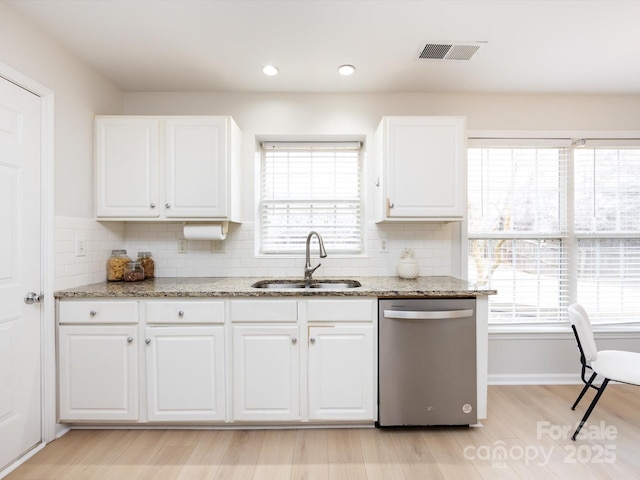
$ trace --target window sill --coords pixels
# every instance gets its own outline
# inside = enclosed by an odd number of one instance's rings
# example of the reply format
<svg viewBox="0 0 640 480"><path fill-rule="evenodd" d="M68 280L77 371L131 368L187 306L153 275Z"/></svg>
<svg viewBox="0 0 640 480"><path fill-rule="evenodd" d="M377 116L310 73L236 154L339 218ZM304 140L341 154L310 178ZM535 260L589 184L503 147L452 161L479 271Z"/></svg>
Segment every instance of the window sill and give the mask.
<svg viewBox="0 0 640 480"><path fill-rule="evenodd" d="M567 334L573 337L573 333L568 322L560 322L557 324L534 324L530 323L514 324L503 324L489 323L488 328L489 335L496 336L507 336L512 335L524 337L534 337L537 335L542 335L557 334L562 335ZM640 337L640 324L597 325L592 325L595 336L615 337L622 336L626 338L633 337Z"/></svg>

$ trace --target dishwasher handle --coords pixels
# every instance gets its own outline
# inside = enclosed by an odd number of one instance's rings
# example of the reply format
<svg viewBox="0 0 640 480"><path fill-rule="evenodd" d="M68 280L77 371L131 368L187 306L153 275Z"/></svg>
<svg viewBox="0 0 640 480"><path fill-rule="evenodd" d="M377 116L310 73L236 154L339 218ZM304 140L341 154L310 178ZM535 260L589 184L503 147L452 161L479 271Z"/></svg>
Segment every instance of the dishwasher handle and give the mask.
<svg viewBox="0 0 640 480"><path fill-rule="evenodd" d="M460 318L469 317L473 316L473 309L466 309L462 310L429 311L409 311L383 310L384 318L395 319L428 320Z"/></svg>

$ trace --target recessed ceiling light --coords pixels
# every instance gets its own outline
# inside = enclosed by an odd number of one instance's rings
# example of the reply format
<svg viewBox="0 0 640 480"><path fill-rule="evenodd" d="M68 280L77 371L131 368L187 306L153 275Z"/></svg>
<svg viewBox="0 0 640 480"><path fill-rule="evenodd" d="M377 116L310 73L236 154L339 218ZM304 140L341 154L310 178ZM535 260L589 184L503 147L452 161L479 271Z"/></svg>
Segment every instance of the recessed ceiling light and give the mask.
<svg viewBox="0 0 640 480"><path fill-rule="evenodd" d="M265 75L269 76L273 76L277 75L279 71L278 68L272 65L266 65L262 70Z"/></svg>
<svg viewBox="0 0 640 480"><path fill-rule="evenodd" d="M354 73L356 69L353 65L346 64L339 67L338 66L338 71L341 75L345 76L349 76L353 74Z"/></svg>

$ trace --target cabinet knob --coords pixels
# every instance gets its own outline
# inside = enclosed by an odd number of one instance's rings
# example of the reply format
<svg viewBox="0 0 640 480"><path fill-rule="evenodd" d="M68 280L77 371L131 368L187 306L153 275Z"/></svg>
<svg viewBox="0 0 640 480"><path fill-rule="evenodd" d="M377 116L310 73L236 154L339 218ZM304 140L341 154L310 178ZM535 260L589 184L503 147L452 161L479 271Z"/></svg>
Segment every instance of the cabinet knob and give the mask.
<svg viewBox="0 0 640 480"><path fill-rule="evenodd" d="M184 316L184 312L185 311L181 310L178 312L178 316L182 318Z"/></svg>
<svg viewBox="0 0 640 480"><path fill-rule="evenodd" d="M294 346L297 342L299 340L295 337L292 337L291 341L293 345L294 343Z"/></svg>
<svg viewBox="0 0 640 480"><path fill-rule="evenodd" d="M172 206L168 203L165 203L165 207L166 209L170 209L171 207Z"/></svg>
<svg viewBox="0 0 640 480"><path fill-rule="evenodd" d="M316 340L314 337L311 337L310 339L310 343L315 344Z"/></svg>
<svg viewBox="0 0 640 480"><path fill-rule="evenodd" d="M390 209L394 208L395 204L392 202L389 203L389 207Z"/></svg>
<svg viewBox="0 0 640 480"><path fill-rule="evenodd" d="M151 339L150 338L146 338L145 340L145 344L147 344L147 345L151 343Z"/></svg>
<svg viewBox="0 0 640 480"><path fill-rule="evenodd" d="M92 309L89 313L89 314L91 317L95 317L97 315L97 311L93 310Z"/></svg>
<svg viewBox="0 0 640 480"><path fill-rule="evenodd" d="M132 338L134 337L128 337L127 339L127 343L132 343L134 339Z"/></svg>
<svg viewBox="0 0 640 480"><path fill-rule="evenodd" d="M156 204L154 203L150 203L150 208L154 209L156 206Z"/></svg>

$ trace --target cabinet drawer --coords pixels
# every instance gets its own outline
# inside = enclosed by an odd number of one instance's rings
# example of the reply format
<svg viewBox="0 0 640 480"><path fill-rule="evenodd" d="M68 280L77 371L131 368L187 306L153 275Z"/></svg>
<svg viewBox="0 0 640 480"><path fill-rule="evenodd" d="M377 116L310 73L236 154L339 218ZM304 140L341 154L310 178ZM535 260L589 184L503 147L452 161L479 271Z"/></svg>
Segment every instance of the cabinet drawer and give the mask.
<svg viewBox="0 0 640 480"><path fill-rule="evenodd" d="M179 323L215 324L224 323L225 319L225 301L211 301L187 300L185 301L150 301L146 302L146 322L149 324L174 324Z"/></svg>
<svg viewBox="0 0 640 480"><path fill-rule="evenodd" d="M61 301L59 304L59 323L62 324L134 324L138 322L138 303L135 301Z"/></svg>
<svg viewBox="0 0 640 480"><path fill-rule="evenodd" d="M377 303L375 299L340 299L311 299L307 300L307 318L309 322L336 321L353 321L372 322L376 317L376 305Z"/></svg>
<svg viewBox="0 0 640 480"><path fill-rule="evenodd" d="M297 322L298 318L297 300L277 300L232 300L230 303L230 316L232 322Z"/></svg>

